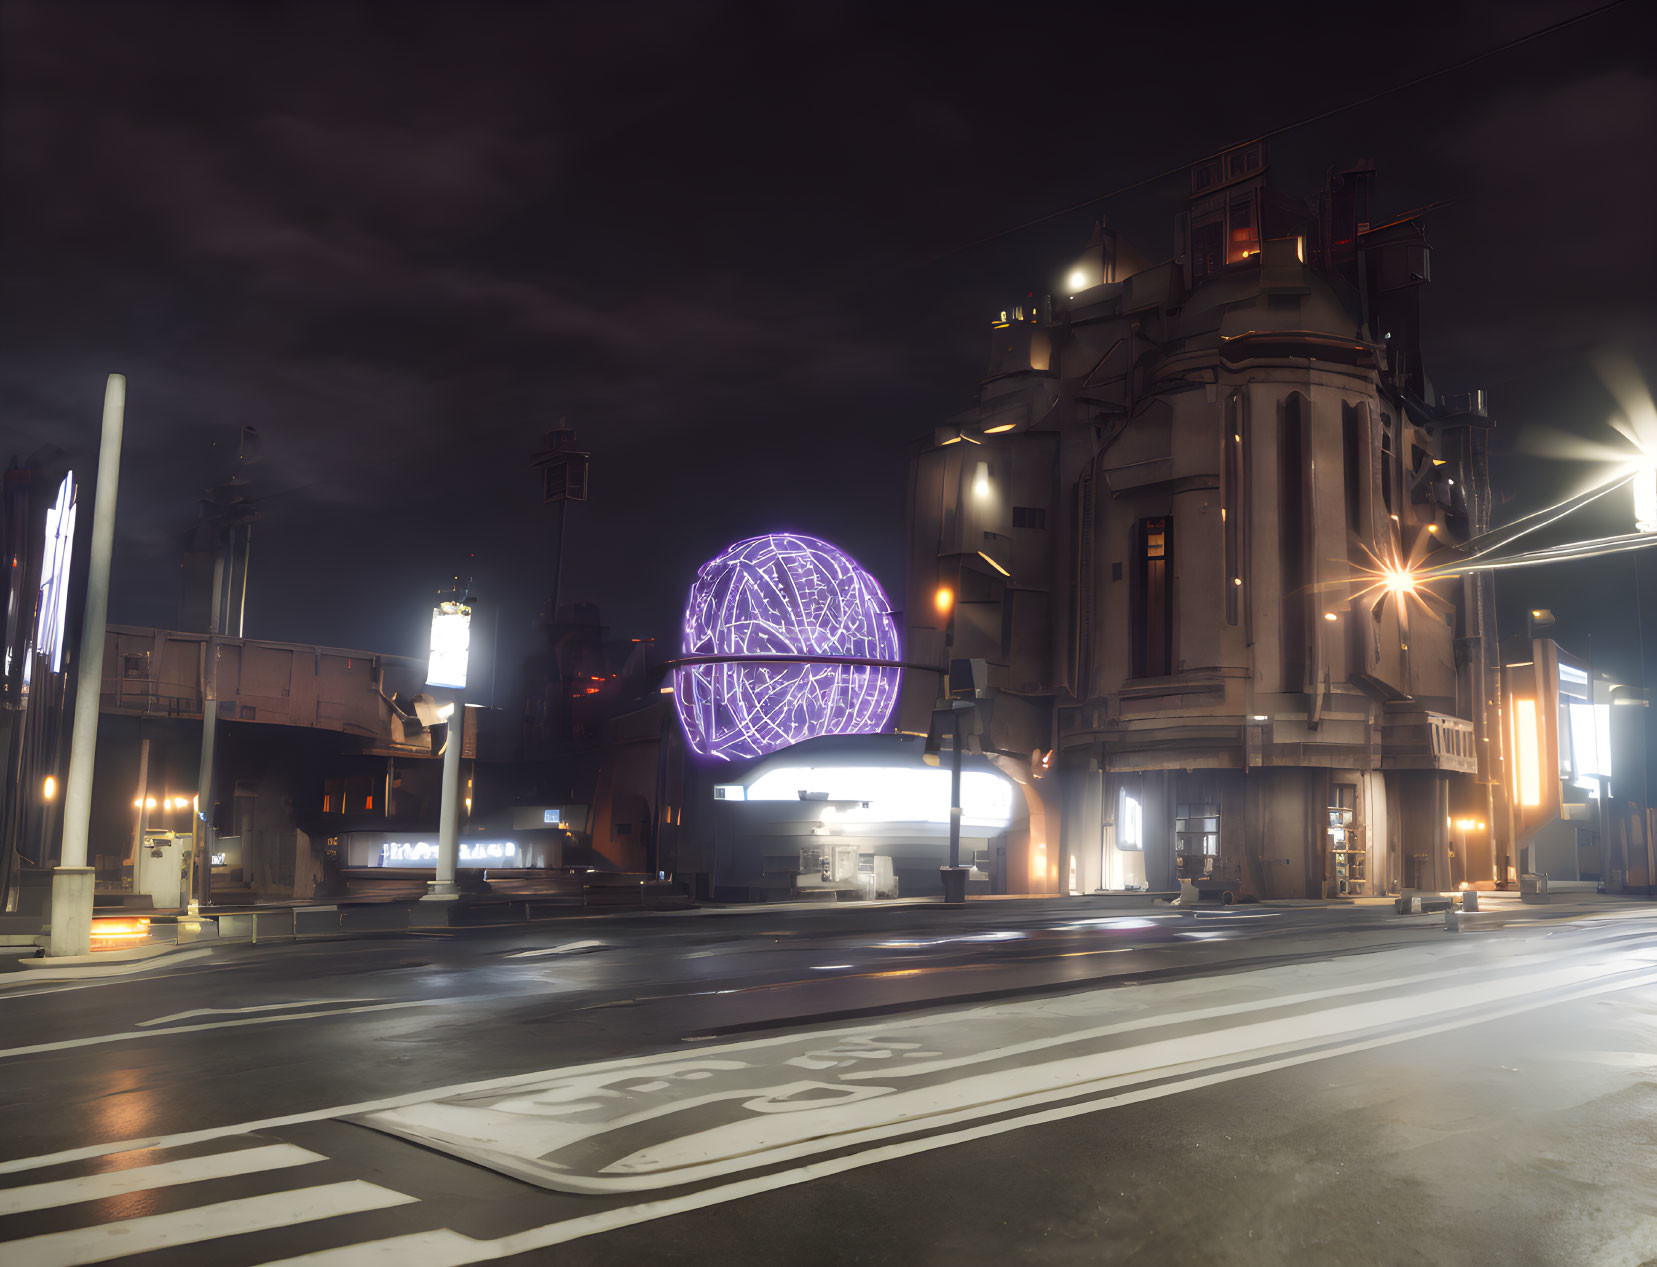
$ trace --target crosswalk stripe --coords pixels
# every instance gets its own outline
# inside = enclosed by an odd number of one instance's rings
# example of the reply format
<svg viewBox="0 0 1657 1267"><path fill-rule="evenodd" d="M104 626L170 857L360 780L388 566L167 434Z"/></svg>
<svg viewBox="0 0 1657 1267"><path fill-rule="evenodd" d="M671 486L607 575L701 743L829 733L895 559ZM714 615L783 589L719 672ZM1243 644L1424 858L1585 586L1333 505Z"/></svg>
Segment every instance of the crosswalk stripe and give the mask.
<svg viewBox="0 0 1657 1267"><path fill-rule="evenodd" d="M416 1202L416 1198L357 1179L218 1203L192 1209L147 1216L23 1239L4 1246L6 1267L77 1267L120 1257L349 1214L371 1211Z"/></svg>
<svg viewBox="0 0 1657 1267"><path fill-rule="evenodd" d="M277 1144L194 1158L0 1190L0 1216L36 1211L86 1201L97 1200L139 1191L284 1168L326 1160L323 1156L289 1144Z"/></svg>

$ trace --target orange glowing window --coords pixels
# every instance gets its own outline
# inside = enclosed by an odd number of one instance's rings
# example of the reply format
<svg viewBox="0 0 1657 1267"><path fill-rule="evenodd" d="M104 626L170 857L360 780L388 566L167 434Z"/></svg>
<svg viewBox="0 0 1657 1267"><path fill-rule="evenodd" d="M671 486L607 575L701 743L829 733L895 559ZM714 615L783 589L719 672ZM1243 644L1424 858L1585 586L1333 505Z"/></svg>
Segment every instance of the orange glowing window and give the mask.
<svg viewBox="0 0 1657 1267"><path fill-rule="evenodd" d="M1515 699L1512 716L1514 764L1514 792L1519 805L1527 807L1537 807L1541 801L1540 761L1537 706L1535 699Z"/></svg>

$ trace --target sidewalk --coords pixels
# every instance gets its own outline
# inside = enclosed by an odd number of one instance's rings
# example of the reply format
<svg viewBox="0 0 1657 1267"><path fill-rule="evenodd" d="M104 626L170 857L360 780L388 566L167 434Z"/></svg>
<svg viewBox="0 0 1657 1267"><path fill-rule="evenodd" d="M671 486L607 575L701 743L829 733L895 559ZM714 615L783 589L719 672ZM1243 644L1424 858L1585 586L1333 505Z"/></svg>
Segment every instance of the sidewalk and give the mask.
<svg viewBox="0 0 1657 1267"><path fill-rule="evenodd" d="M879 917L881 911L936 912L943 917L956 910L934 897L831 903L817 901L765 904L697 904L677 893L663 893L655 904L583 906L521 894L472 894L441 903L402 898L211 909L195 916L181 911L100 913L94 920L94 954L55 960L37 957L45 936L0 931L0 991L28 982L121 976L211 954L217 946L363 938L398 934L443 935L474 929L561 923L576 924L618 918L747 918L805 914ZM1644 914L1657 918L1657 902L1639 895L1614 895L1580 892L1522 896L1516 891L1480 891L1480 910L1464 918L1525 913L1531 919ZM1165 893L1097 893L1073 895L976 895L966 900L973 908L1003 908L1010 915L1045 907L1057 915L1105 910L1193 909L1170 904ZM1394 907L1395 897L1336 899L1281 899L1230 907L1206 901L1198 909L1215 912L1318 909L1358 912Z"/></svg>

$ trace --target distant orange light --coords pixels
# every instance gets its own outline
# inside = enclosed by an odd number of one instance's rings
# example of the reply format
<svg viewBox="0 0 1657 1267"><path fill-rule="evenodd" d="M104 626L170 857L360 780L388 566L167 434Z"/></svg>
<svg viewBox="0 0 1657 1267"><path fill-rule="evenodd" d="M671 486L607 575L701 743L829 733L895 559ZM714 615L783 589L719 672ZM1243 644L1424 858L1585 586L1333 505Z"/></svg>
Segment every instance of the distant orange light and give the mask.
<svg viewBox="0 0 1657 1267"><path fill-rule="evenodd" d="M120 944L138 941L148 936L149 923L148 919L113 919L109 920L93 920L91 930L91 942L94 950L105 950L117 948Z"/></svg>
<svg viewBox="0 0 1657 1267"><path fill-rule="evenodd" d="M935 593L934 600L935 608L940 615L948 615L952 609L955 597L952 588L945 586L939 586Z"/></svg>

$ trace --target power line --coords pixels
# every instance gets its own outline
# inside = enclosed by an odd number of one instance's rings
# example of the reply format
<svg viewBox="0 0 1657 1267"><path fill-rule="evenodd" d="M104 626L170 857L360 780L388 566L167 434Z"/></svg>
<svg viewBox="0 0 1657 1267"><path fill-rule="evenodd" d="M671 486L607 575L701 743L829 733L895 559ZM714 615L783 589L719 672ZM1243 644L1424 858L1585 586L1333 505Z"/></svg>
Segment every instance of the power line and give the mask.
<svg viewBox="0 0 1657 1267"><path fill-rule="evenodd" d="M1421 74L1348 102L1279 126L1194 159L1143 177L1096 196L1038 216L958 245L931 257L926 263L935 263L975 248L1183 173L1198 164L1213 160L1244 146L1259 143L1456 72L1620 7L1627 0L1609 0L1609 2L1489 48L1447 65Z"/></svg>

